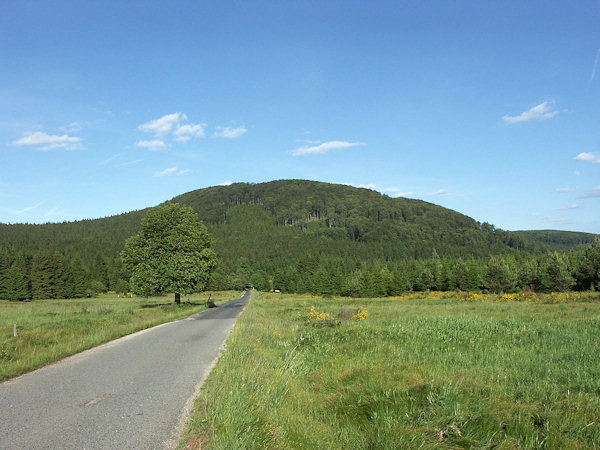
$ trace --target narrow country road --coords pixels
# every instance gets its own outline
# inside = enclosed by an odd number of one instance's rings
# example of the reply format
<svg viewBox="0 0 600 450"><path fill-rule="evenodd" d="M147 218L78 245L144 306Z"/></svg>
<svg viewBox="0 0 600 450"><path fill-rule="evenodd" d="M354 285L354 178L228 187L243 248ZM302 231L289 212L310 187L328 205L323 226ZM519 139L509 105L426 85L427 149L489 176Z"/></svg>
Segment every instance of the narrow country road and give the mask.
<svg viewBox="0 0 600 450"><path fill-rule="evenodd" d="M208 374L238 316L248 303L251 291L247 291L241 298L183 319L136 333L70 357L62 361L0 384L0 449L59 449L70 448L127 449L170 448L175 447L200 386Z"/></svg>

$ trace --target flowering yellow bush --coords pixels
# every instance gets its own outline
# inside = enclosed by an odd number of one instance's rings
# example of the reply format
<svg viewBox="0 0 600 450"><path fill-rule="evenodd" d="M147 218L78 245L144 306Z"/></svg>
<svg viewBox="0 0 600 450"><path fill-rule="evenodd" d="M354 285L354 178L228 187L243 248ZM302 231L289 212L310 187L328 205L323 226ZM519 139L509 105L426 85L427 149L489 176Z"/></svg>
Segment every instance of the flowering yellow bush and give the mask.
<svg viewBox="0 0 600 450"><path fill-rule="evenodd" d="M353 320L361 321L366 319L368 316L368 311L366 310L360 310L350 318Z"/></svg>
<svg viewBox="0 0 600 450"><path fill-rule="evenodd" d="M331 315L328 313L323 312L319 313L315 310L314 306L311 306L311 309L308 315L309 319L324 320L328 320L332 319Z"/></svg>

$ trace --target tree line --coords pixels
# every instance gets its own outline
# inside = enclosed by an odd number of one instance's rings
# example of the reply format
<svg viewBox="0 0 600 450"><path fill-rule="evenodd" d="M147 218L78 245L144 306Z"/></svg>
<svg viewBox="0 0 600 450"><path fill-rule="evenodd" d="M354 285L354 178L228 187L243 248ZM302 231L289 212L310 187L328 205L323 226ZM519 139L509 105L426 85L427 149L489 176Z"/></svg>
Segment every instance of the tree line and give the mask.
<svg viewBox="0 0 600 450"><path fill-rule="evenodd" d="M122 269L120 262L115 262L110 266L102 260L98 260L95 265L98 269L93 277L79 257L68 259L58 251L51 252L41 251L30 254L23 252L14 253L5 250L0 252L0 298L8 300L48 299L52 298L57 299L90 297L102 292L113 290L117 292L128 292L129 286Z"/></svg>
<svg viewBox="0 0 600 450"><path fill-rule="evenodd" d="M246 258L240 258L237 263L217 268L209 285L213 289L240 289L248 279L259 290L279 290L292 293L309 293L323 295L341 295L357 297L372 297L395 296L407 291L449 290L502 292L509 293L524 291L544 292L579 291L600 289L600 237L585 250L560 253L555 251L534 255L496 255L485 258L440 257L435 250L430 258L395 261L361 261L350 258L330 257L316 253L302 257L292 264L276 267L267 263L255 266Z"/></svg>
<svg viewBox="0 0 600 450"><path fill-rule="evenodd" d="M380 259L366 260L359 258L332 256L316 252L306 254L295 260L283 259L252 261L246 257L223 259L209 280L208 288L214 290L242 289L249 281L259 290L279 290L283 292L362 297L395 296L407 291L450 290L504 292L534 291L541 292L600 289L600 238L597 238L586 250L561 253L554 251L540 254L494 255L487 258L464 257L442 257L434 250L431 257L390 261ZM102 260L96 261L97 270L93 276L78 256L70 261L58 252L37 252L32 255L2 251L0 255L0 298L10 300L62 298L81 298L110 290L126 293L130 288L128 281L129 275L118 259L108 264Z"/></svg>

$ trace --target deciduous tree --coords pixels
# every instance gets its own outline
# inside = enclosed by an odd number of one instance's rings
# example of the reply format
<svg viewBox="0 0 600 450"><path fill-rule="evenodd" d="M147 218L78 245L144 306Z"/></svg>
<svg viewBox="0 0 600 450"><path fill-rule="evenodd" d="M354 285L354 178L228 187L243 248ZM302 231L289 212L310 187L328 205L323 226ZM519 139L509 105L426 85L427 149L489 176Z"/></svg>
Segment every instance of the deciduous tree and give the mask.
<svg viewBox="0 0 600 450"><path fill-rule="evenodd" d="M175 302L180 304L180 295L201 291L206 287L209 277L217 262L216 256L211 247L211 237L192 208L169 202L150 209L142 221L140 232L127 240L121 255L123 263L131 273L130 286L133 292L144 296L154 295L164 292L171 292L175 294Z"/></svg>

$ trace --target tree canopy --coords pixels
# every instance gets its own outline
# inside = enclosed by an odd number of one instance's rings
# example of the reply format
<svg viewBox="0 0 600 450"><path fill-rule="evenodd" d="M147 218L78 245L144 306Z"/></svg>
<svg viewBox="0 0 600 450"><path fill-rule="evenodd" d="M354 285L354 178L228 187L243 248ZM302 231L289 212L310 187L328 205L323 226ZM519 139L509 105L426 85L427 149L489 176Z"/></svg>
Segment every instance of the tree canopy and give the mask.
<svg viewBox="0 0 600 450"><path fill-rule="evenodd" d="M131 275L130 287L134 293L147 296L167 292L175 293L175 302L180 303L180 295L201 291L206 287L211 273L217 262L216 254L211 248L211 237L193 209L176 203L167 202L149 210L141 222L140 232L125 241L125 246L121 254L122 262Z"/></svg>

